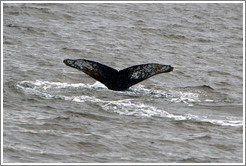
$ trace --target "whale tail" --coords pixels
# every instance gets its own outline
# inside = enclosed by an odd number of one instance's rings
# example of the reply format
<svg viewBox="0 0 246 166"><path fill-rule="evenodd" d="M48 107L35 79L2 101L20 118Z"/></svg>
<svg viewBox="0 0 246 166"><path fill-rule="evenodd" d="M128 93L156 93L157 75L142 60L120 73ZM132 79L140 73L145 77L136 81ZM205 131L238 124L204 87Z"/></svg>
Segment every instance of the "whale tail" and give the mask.
<svg viewBox="0 0 246 166"><path fill-rule="evenodd" d="M125 69L119 71L115 69L97 62L92 61L84 59L77 59L73 60L69 59L65 59L63 62L67 65L71 67L75 68L83 72L100 82L104 84L108 89L122 91L120 90L125 90L132 86L133 85L138 83L155 75L162 73L170 72L173 71L173 67L169 65L165 65L153 63L137 65L129 67Z"/></svg>

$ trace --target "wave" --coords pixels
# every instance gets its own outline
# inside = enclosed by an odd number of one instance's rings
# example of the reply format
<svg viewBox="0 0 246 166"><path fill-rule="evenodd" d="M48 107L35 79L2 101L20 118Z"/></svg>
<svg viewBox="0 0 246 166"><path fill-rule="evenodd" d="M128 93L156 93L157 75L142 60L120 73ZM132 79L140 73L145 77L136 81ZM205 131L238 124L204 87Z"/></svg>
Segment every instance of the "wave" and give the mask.
<svg viewBox="0 0 246 166"><path fill-rule="evenodd" d="M156 117L172 119L176 121L181 121L204 122L218 125L227 126L243 126L243 120L233 119L226 117L222 117L222 119L211 119L206 116L201 116L190 114L173 114L163 109L157 108L154 106L143 103L143 101L134 98L107 100L104 98L97 97L92 94L75 95L69 96L66 90L68 89L72 90L73 89L77 91L78 88L90 90L100 90L109 91L104 85L98 82L92 84L74 83L54 82L35 80L37 81L23 81L17 84L16 88L22 91L28 95L36 95L42 98L49 99L58 99L82 103L86 102L96 104L104 110L110 112L114 112L122 115L126 115L146 117ZM192 106L194 102L200 102L199 93L188 92L184 92L176 90L172 91L153 90L144 88L144 86L141 85L134 87L127 91L111 91L118 94L126 94L129 96L137 95L135 96L148 96L154 98L162 98L171 102L178 103L182 102L188 105L188 106ZM207 102L213 102L213 101L207 98Z"/></svg>

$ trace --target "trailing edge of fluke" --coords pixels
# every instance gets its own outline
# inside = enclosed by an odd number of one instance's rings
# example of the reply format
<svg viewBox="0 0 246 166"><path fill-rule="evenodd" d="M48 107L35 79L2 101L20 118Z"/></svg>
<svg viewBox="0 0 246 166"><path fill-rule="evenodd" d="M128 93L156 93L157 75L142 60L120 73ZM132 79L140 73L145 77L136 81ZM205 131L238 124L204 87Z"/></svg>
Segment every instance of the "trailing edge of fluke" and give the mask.
<svg viewBox="0 0 246 166"><path fill-rule="evenodd" d="M164 65L155 63L151 63L132 66L119 71L115 69L97 62L92 61L84 59L74 59L76 60L69 59L65 59L63 62L68 66L72 67L84 72L85 73L103 84L109 89L118 91L122 91L127 89L133 85L138 83L155 75L162 73L171 72L174 68L169 65Z"/></svg>

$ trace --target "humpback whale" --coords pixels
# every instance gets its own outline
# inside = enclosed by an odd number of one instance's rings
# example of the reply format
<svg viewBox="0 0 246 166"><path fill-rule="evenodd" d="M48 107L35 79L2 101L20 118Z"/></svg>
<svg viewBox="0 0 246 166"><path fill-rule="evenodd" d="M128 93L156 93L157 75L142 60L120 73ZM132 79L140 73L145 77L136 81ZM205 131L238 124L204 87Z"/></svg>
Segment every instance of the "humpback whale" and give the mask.
<svg viewBox="0 0 246 166"><path fill-rule="evenodd" d="M63 62L68 66L75 68L83 72L105 85L108 89L118 91L122 91L127 89L135 84L136 84L155 75L162 73L171 72L174 68L169 65L165 65L154 63L142 64L129 67L119 71L113 68L100 63L89 60L83 59L74 59L76 60L69 59L65 59Z"/></svg>

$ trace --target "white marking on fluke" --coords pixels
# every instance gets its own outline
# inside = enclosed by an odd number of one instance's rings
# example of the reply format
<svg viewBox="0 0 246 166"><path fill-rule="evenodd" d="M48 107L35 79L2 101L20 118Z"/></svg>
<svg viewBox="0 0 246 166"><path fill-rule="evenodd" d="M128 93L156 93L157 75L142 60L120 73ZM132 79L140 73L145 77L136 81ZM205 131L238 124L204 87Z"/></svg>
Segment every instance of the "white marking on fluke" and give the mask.
<svg viewBox="0 0 246 166"><path fill-rule="evenodd" d="M165 65L154 63L144 64L132 66L125 69L119 71L108 66L92 61L84 59L77 59L75 60L67 59L62 62L71 67L75 68L85 73L103 84L109 89L119 91L125 90L134 85L157 74L169 72L173 71L173 67L169 65Z"/></svg>

